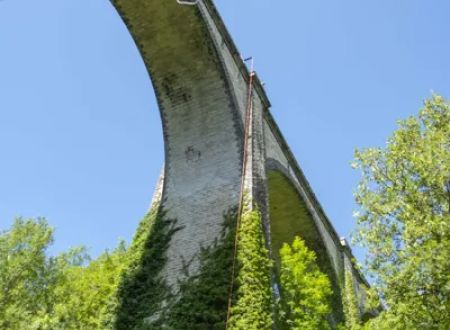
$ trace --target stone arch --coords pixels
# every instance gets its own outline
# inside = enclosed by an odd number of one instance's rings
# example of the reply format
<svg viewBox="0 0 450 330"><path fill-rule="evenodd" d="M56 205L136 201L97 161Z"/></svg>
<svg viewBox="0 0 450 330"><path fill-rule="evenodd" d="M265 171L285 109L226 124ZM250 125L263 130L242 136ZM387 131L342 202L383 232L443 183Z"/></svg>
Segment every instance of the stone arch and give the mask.
<svg viewBox="0 0 450 330"><path fill-rule="evenodd" d="M270 226L270 242L272 257L275 263L275 277L277 277L280 265L279 251L284 243L291 244L296 236L301 237L305 242L308 248L316 253L318 266L329 278L331 282L333 290L333 295L331 299L332 309L331 322L337 324L342 318L342 306L341 289L339 279L339 275L334 268L328 251L323 238L311 214L307 204L302 197L289 173L289 170L279 162L273 159L267 159L267 181L269 205L268 211Z"/></svg>
<svg viewBox="0 0 450 330"><path fill-rule="evenodd" d="M195 6L182 6L175 0L112 0L113 6L117 9L139 50L152 82L157 99L163 128L165 155L164 179L161 189L161 205L167 212L167 218L177 219L177 224L181 229L173 236L173 243L167 251L168 262L163 275L170 286L176 289L185 260L192 260L189 271L195 272L198 265L196 257L202 246L209 246L220 234L224 214L238 205L242 167L242 117L237 98L221 49L223 41L213 34L212 9L201 2Z"/></svg>

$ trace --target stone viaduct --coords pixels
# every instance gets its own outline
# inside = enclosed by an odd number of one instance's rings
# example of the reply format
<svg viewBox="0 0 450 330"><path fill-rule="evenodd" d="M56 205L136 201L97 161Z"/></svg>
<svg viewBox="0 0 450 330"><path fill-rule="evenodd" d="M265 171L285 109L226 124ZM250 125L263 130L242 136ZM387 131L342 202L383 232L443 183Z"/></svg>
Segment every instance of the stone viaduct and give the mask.
<svg viewBox="0 0 450 330"><path fill-rule="evenodd" d="M338 235L324 212L288 146L270 112L270 102L258 77L249 71L211 0L186 1L166 0L112 0L113 4L124 21L138 48L151 78L158 101L163 126L165 149L165 166L157 194L169 217L176 218L182 229L175 233L167 252L167 263L162 271L162 276L175 293L178 288L178 281L183 275L183 260L192 260L189 271L195 273L198 263L195 259L201 248L213 244L220 232L224 213L239 204L242 189L246 190L253 203L261 212L268 246L276 262L279 249L284 242L291 243L295 235L301 236L316 253L321 267L331 278L338 291L346 269L353 274L354 287L362 303L364 299L361 287L366 281L353 266L351 250ZM250 79L253 79L252 110L248 134L245 134Z"/></svg>

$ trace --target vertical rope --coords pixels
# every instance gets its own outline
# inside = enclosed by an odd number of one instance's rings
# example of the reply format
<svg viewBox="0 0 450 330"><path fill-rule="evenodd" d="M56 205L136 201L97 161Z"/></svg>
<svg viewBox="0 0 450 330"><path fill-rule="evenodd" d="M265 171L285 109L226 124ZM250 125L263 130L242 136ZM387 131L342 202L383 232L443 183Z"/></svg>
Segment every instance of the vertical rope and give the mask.
<svg viewBox="0 0 450 330"><path fill-rule="evenodd" d="M250 130L252 126L253 114L253 82L254 76L253 59L251 58L251 66L247 97L247 106L245 114L244 137L244 144L243 159L241 180L240 189L240 196L237 216L236 225L236 230L234 246L233 259L230 287L228 299L227 315L226 320L226 325L225 329L228 330L230 317L231 317L232 298L233 294L235 274L236 270L237 254L239 239L239 231L244 204L244 195L246 172L248 160L248 149Z"/></svg>

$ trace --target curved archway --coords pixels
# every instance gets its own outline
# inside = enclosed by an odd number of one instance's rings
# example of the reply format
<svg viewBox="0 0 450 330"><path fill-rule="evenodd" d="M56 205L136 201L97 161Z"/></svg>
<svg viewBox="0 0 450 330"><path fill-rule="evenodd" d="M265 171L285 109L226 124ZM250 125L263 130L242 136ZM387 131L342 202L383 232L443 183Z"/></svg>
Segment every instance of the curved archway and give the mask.
<svg viewBox="0 0 450 330"><path fill-rule="evenodd" d="M327 249L311 215L306 204L298 192L285 170L276 165L277 168L268 169L267 175L268 181L269 207L270 231L271 249L273 258L275 262L276 277L280 267L280 260L279 251L284 243L291 244L296 236L298 236L303 239L310 250L314 251L317 257L317 263L319 267L329 278L332 285L333 293L331 300L332 309L331 322L337 324L342 318L342 310L341 291L338 277L332 265Z"/></svg>
<svg viewBox="0 0 450 330"><path fill-rule="evenodd" d="M221 234L224 214L235 208L239 201L242 171L243 129L243 103L246 87L242 72L237 69L232 78L228 66L237 67L234 57L229 60L225 37L217 29L217 14L211 1L201 1L195 6L184 6L173 0L164 1L154 0L113 0L112 3L117 10L138 47L152 82L157 99L162 121L165 152L165 166L160 205L170 219L175 219L179 230L175 233L167 250L167 262L160 274L174 293L178 291L179 281L185 277L185 267L190 275L198 271L199 263L198 257L202 247L211 245ZM241 83L245 86L239 90L234 86ZM244 65L239 57L239 65Z"/></svg>

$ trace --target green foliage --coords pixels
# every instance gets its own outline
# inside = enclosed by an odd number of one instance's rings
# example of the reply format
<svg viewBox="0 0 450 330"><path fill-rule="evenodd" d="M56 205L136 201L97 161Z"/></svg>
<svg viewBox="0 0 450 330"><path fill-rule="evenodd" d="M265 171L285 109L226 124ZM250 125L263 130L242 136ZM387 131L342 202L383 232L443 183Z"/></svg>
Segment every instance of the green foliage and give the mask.
<svg viewBox="0 0 450 330"><path fill-rule="evenodd" d="M346 270L345 275L345 280L342 301L343 301L345 320L345 330L361 330L362 328L361 321L361 317L358 305L358 300L356 296L352 275L351 275L350 271Z"/></svg>
<svg viewBox="0 0 450 330"><path fill-rule="evenodd" d="M271 297L270 274L271 262L268 257L268 250L266 249L260 214L256 211L244 213L241 218L239 232L239 239L237 257L237 273L235 289L233 296L233 306L229 323L229 329L270 329L272 324L271 313Z"/></svg>
<svg viewBox="0 0 450 330"><path fill-rule="evenodd" d="M175 299L160 274L167 260L166 252L172 236L179 228L175 228L175 221L167 220L164 213L155 208L141 222L130 248L126 248L123 242L113 252L105 252L95 260L90 260L83 248L74 249L55 257L47 257L46 250L53 240L53 231L44 220L17 220L11 229L0 234L0 328L16 330L134 329L223 329L225 325L231 276L231 267L233 260L236 217L232 211L225 218L222 234L212 246L202 249L199 256L199 273L188 275L180 284L180 290ZM256 212L243 215L239 248L235 300L231 324L236 329L269 329L271 324L270 263L262 232L260 215Z"/></svg>
<svg viewBox="0 0 450 330"><path fill-rule="evenodd" d="M64 280L56 289L54 293L55 299L55 319L58 321L53 325L53 329L104 329L103 321L111 317L111 311L108 304L117 291L121 273L124 269L126 264L127 252L124 242L121 242L117 248L111 252L105 252L96 259L92 261L85 267L77 266L67 267L63 265L64 273Z"/></svg>
<svg viewBox="0 0 450 330"><path fill-rule="evenodd" d="M158 207L154 207L141 223L133 240L128 256L128 261L122 276L116 299L113 303L115 319L112 328L119 330L124 329L157 329L161 326L158 319L150 320L149 317L158 316L163 310L163 304L168 302L171 297L170 290L160 273L167 261L166 252L173 234L177 231L174 220L166 219L164 212L160 211Z"/></svg>
<svg viewBox="0 0 450 330"><path fill-rule="evenodd" d="M164 328L177 330L192 329L224 329L226 320L234 247L236 215L231 211L224 219L224 226L220 236L212 246L201 249L199 256L199 270L193 274L188 274L189 264L185 264L186 278L179 283L179 291L176 296L172 296L169 289L158 275L166 261L165 253L172 235L177 229L172 221L164 220L164 217L156 214L144 221L130 250L130 259L134 260L123 275L123 283L120 289L121 307L115 325L115 329L159 329ZM242 215L237 259L238 263L234 300L229 329L270 329L272 324L271 313L270 262L268 258L268 252L265 247L260 215L257 211Z"/></svg>
<svg viewBox="0 0 450 330"><path fill-rule="evenodd" d="M71 329L103 329L100 320L103 315L107 314L105 307L110 298L116 290L118 279L118 275L123 267L123 259L127 253L123 243L112 253L106 252L86 266L89 260L84 248L73 249L56 257L47 257L46 250L53 241L53 231L44 219L32 220L25 220L18 218L14 223L11 229L0 234L0 264L2 271L0 275L0 329L24 330L33 329L48 330Z"/></svg>
<svg viewBox="0 0 450 330"><path fill-rule="evenodd" d="M241 218L239 232L239 239L237 256L238 266L236 285L233 298L233 305L229 322L229 329L236 330L254 330L272 329L272 307L271 270L272 264L269 258L262 227L261 216L258 211L244 212Z"/></svg>
<svg viewBox="0 0 450 330"><path fill-rule="evenodd" d="M173 234L178 230L175 221L166 219L165 214L155 208L141 222L131 246L127 249L122 241L114 251L104 253L95 260L90 259L83 248L74 249L55 257L47 257L46 250L53 240L53 231L44 220L29 220L17 219L12 228L0 234L0 329L25 330L125 329L146 330L166 328L175 330L194 329L223 329L225 325L234 249L236 216L232 211L225 216L222 234L211 247L201 249L199 256L199 270L194 274L188 274L180 283L180 289L175 298L159 274L167 261L166 252ZM243 213L240 224L235 284L229 329L272 329L273 323L272 315L273 311L271 281L272 263L269 259L259 211ZM296 240L291 247L286 245L281 251L281 277L285 317L283 321L286 329L328 329L324 316L330 311L325 302L331 291L327 277L320 272L315 264L314 253L307 251L302 241ZM306 272L300 278L301 271Z"/></svg>
<svg viewBox="0 0 450 330"><path fill-rule="evenodd" d="M356 200L360 207L356 240L368 250L367 271L375 279L375 286L387 306L387 311L370 324L389 324L389 329L450 329L450 151L450 103L439 96L434 95L431 99L427 100L418 115L399 122L399 127L389 139L385 148L372 148L356 152L354 167L362 169L362 178L356 193Z"/></svg>
<svg viewBox="0 0 450 330"><path fill-rule="evenodd" d="M330 258L318 230L305 202L299 195L297 190L286 176L280 172L276 171L268 171L269 204L271 244L277 272L279 273L280 265L280 261L279 252L285 242L293 242L296 236L301 233L301 237L305 242L307 248L315 252L316 256L316 261L321 271L327 275L331 283L333 293L330 298L331 304L330 322L334 324L343 321L341 286L335 272Z"/></svg>
<svg viewBox="0 0 450 330"><path fill-rule="evenodd" d="M49 286L54 287L58 279L54 266L55 261L46 258L46 249L52 241L53 231L42 218L36 221L17 218L9 231L4 231L0 235L0 329L27 329L32 323L33 314L42 318L51 306L51 301L44 287Z"/></svg>
<svg viewBox="0 0 450 330"><path fill-rule="evenodd" d="M186 274L188 277L180 283L180 297L168 310L164 323L169 329L216 329L221 330L225 329L225 324L227 312L228 302L234 247L235 229L236 217L235 212L231 212L224 217L224 223L221 235L212 246L202 249L199 257L200 265L198 274Z"/></svg>
<svg viewBox="0 0 450 330"><path fill-rule="evenodd" d="M332 294L331 284L327 276L321 272L316 262L316 257L315 253L307 248L303 240L296 236L292 244L284 244L280 251L281 265L280 272L281 296L279 319L280 329L305 330L331 329L327 317L331 311L330 304L330 298Z"/></svg>

